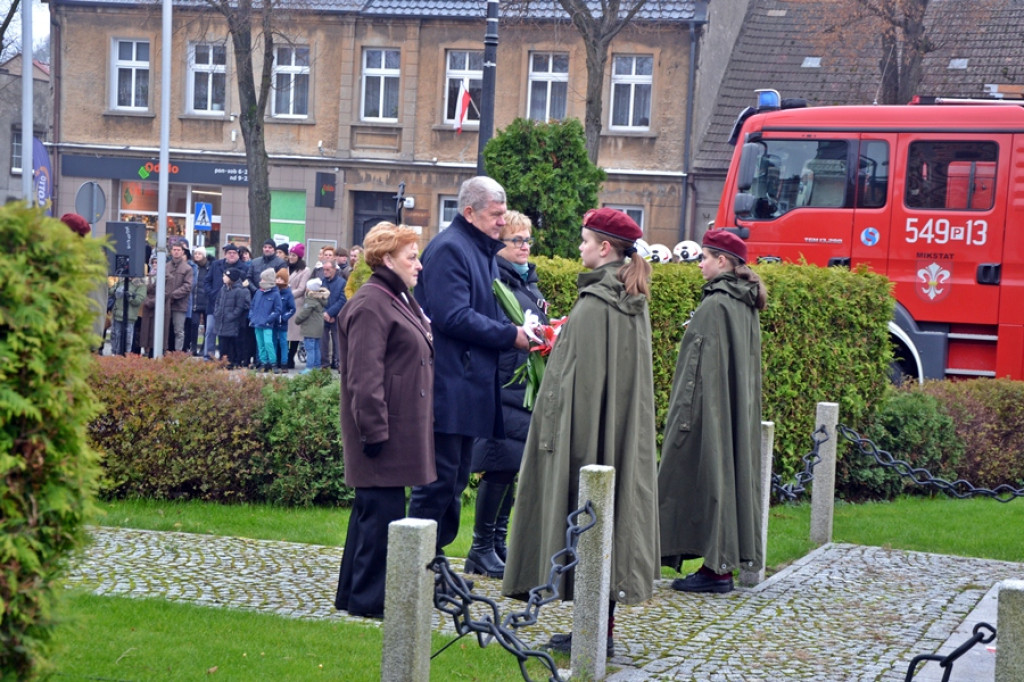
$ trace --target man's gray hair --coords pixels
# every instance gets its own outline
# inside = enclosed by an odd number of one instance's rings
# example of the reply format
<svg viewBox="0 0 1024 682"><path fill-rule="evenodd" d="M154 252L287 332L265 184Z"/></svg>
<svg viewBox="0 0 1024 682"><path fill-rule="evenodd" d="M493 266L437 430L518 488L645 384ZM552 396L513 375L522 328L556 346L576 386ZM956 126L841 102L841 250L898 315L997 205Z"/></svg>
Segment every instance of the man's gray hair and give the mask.
<svg viewBox="0 0 1024 682"><path fill-rule="evenodd" d="M458 198L458 213L463 214L466 207L472 207L474 211L482 211L492 202L507 203L505 190L498 182L487 176L477 176L465 181L461 186Z"/></svg>

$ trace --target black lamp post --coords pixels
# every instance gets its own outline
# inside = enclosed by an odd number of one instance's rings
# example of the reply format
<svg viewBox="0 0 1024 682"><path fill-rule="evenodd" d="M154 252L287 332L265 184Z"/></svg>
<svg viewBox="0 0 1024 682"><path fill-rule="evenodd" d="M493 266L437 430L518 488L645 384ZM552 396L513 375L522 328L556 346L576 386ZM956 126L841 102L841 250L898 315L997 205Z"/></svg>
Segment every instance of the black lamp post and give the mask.
<svg viewBox="0 0 1024 682"><path fill-rule="evenodd" d="M487 0L486 30L484 40L484 56L478 150L477 175L484 175L484 148L493 135L496 70L496 61L498 41L498 20L499 4L498 0Z"/></svg>

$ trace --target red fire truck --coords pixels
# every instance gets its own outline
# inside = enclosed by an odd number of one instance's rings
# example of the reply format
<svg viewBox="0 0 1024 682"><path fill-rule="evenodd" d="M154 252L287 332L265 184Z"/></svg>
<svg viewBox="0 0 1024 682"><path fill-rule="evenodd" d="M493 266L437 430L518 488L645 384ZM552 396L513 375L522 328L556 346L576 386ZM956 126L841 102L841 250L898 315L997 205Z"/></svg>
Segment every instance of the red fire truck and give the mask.
<svg viewBox="0 0 1024 682"><path fill-rule="evenodd" d="M1008 377L1024 380L1024 107L1021 102L945 100L899 106L804 107L800 101L781 100L775 91L758 91L758 105L742 112L733 131L734 153L714 227L731 230L747 241L751 260L798 262L802 259L821 266L866 266L894 281L897 309L890 327L901 372L919 378L968 377Z"/></svg>

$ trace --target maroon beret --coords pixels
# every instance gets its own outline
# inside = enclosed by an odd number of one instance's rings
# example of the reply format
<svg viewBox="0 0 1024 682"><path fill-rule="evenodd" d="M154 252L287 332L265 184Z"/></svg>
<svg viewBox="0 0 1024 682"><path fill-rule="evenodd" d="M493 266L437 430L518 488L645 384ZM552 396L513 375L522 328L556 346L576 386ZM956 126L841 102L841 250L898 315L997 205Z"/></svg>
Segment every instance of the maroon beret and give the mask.
<svg viewBox="0 0 1024 682"><path fill-rule="evenodd" d="M633 242L642 237L642 230L630 217L620 210L607 207L589 211L584 215L583 224L586 228L618 239Z"/></svg>
<svg viewBox="0 0 1024 682"><path fill-rule="evenodd" d="M706 231L701 244L705 247L725 252L739 258L741 262L746 263L747 259L747 245L741 238L734 234L723 229Z"/></svg>
<svg viewBox="0 0 1024 682"><path fill-rule="evenodd" d="M80 236L84 237L90 235L91 228L87 220L82 216L76 213L67 213L62 216L60 220L66 224L70 229Z"/></svg>

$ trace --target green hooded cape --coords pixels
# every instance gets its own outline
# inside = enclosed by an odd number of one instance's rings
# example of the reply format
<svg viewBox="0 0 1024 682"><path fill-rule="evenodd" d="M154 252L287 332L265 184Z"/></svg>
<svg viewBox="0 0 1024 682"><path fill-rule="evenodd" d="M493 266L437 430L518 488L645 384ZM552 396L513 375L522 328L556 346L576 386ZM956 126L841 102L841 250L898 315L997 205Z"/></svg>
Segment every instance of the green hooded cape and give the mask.
<svg viewBox="0 0 1024 682"><path fill-rule="evenodd" d="M593 464L615 466L615 509L610 600L632 605L650 598L659 572L656 483L656 453L650 319L645 296L628 294L616 274L622 262L606 265L579 276L579 297L551 352L536 403L524 453L502 590L507 595L523 599L531 588L548 582L552 556L564 547L567 515L578 507L578 476L582 466ZM564 598L572 599L572 577L559 587Z"/></svg>

